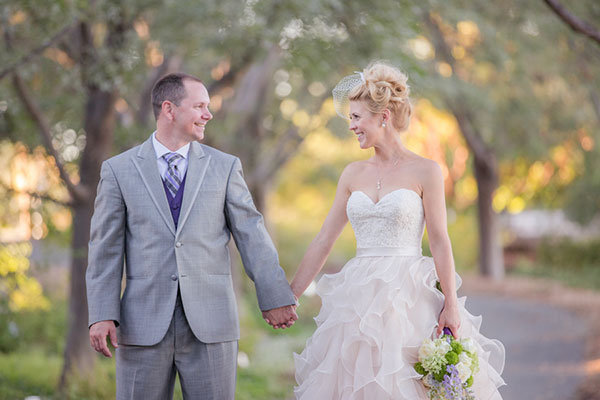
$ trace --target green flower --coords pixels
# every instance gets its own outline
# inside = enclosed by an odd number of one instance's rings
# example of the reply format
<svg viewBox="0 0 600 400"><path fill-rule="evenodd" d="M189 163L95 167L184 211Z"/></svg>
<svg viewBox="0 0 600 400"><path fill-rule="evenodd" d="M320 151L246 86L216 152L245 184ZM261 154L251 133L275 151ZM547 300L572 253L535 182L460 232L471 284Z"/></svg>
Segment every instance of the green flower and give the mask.
<svg viewBox="0 0 600 400"><path fill-rule="evenodd" d="M435 380L439 382L442 382L446 374L446 370L445 365L439 371L433 374Z"/></svg>
<svg viewBox="0 0 600 400"><path fill-rule="evenodd" d="M453 340L451 344L452 350L454 352L458 355L462 353L463 349L463 346L457 341Z"/></svg>
<svg viewBox="0 0 600 400"><path fill-rule="evenodd" d="M473 376L471 376L467 379L466 384L466 386L469 387L471 387L473 383Z"/></svg>
<svg viewBox="0 0 600 400"><path fill-rule="evenodd" d="M421 363L422 362L417 362L414 367L414 370L421 375L426 375L427 373L423 367Z"/></svg>
<svg viewBox="0 0 600 400"><path fill-rule="evenodd" d="M458 363L459 358L457 353L453 351L449 351L451 352L446 353L445 357L448 363L448 364L452 364L454 365Z"/></svg>
<svg viewBox="0 0 600 400"><path fill-rule="evenodd" d="M445 371L445 366L447 362L443 354L435 353L423 361L422 362L422 366L427 372L432 373L436 373L440 371Z"/></svg>

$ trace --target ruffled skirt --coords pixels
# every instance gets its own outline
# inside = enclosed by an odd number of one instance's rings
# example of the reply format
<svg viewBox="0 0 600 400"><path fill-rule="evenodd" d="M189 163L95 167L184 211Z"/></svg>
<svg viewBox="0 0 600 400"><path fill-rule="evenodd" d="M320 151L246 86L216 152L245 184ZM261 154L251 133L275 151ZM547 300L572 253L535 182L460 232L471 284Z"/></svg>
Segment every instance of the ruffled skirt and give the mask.
<svg viewBox="0 0 600 400"><path fill-rule="evenodd" d="M433 337L444 301L444 295L435 288L437 277L432 257L419 256L368 256L352 258L338 273L325 275L317 283L317 292L322 300L322 307L316 319L317 328L300 355L294 354L297 386L294 390L296 399L311 400L341 400L428 399L426 390L413 368L417 360L418 349L425 337ZM460 297L459 302L461 325L458 336L473 338L478 351L480 370L475 376L472 388L478 400L501 399L497 388L505 384L500 375L504 367L505 351L501 341L485 338L480 332L481 316L473 316L464 308L466 297ZM457 289L462 282L457 274Z"/></svg>

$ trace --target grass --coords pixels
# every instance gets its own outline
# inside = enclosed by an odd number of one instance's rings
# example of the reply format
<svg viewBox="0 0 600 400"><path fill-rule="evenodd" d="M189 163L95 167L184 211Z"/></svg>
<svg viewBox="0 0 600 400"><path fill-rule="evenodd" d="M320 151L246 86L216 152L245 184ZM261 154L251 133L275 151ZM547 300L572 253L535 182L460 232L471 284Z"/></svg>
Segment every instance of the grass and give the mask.
<svg viewBox="0 0 600 400"><path fill-rule="evenodd" d="M24 399L29 396L38 396L44 400L65 399L85 400L90 399L113 399L115 391L115 368L114 359L98 358L93 375L93 380L74 377L64 397L57 394L57 386L62 366L62 343L64 336L65 324L58 332L53 325L51 329L39 330L45 323L50 324L49 318L61 320L67 311L63 300L53 300L51 310L44 312L39 311L19 314L16 319L19 323L19 335L15 346L9 347L0 353L0 400ZM304 345L306 338L314 329L313 317L318 309L318 299L308 299L303 306L303 316L294 327L283 331L271 329L262 319L256 304L254 293L240 303L241 331L240 352L244 352L250 360L248 367L239 367L237 371L236 400L264 399L264 400L292 398L294 382L292 352L301 350ZM177 381L175 385L174 399L182 400L180 385Z"/></svg>
<svg viewBox="0 0 600 400"><path fill-rule="evenodd" d="M63 362L62 357L56 354L47 354L42 348L33 348L0 355L0 399L22 399L28 396L38 396L43 399L53 399L58 398L57 391L57 386ZM108 399L114 397L114 366L108 361L97 362L93 380L81 379L74 379L66 394L67 398L84 400L89 399Z"/></svg>
<svg viewBox="0 0 600 400"><path fill-rule="evenodd" d="M6 400L23 399L29 396L38 396L46 400L62 398L58 396L56 388L62 365L62 357L55 355L48 355L38 349L0 355L0 400ZM238 368L236 392L236 399L241 400L268 399L283 399L290 398L294 380L289 368L273 368L268 365L252 365L248 368ZM79 400L106 399L113 399L115 391L115 369L113 360L102 360L97 363L94 373L94 380L74 379L67 392L66 398ZM175 383L174 399L181 400L182 396L179 382Z"/></svg>
<svg viewBox="0 0 600 400"><path fill-rule="evenodd" d="M520 261L517 265L510 273L516 275L532 277L549 278L563 283L569 286L577 288L590 289L600 291L600 265L594 264L588 264L580 265L575 268L571 268L563 266L533 264L527 261Z"/></svg>

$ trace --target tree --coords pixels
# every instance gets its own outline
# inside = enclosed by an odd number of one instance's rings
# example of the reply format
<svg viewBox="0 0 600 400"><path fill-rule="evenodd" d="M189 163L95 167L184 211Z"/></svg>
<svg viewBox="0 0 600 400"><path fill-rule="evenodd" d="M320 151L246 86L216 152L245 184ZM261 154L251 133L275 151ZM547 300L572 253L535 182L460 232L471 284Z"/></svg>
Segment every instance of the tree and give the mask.
<svg viewBox="0 0 600 400"><path fill-rule="evenodd" d="M94 358L88 343L85 280L90 222L101 162L112 153L113 144L126 147L140 138L145 126L132 126L132 120L145 125L149 111L147 93L157 76L180 65L193 73L213 71L214 81L209 84L214 99L231 99L222 109L227 123L222 126L234 133L212 141L223 149L238 153L245 162L249 183L259 208L265 209L264 196L277 169L289 159L307 131L296 118L281 119L277 111L283 99L273 97L273 72L286 65L296 68L288 77L298 88L298 99L303 97L311 77L349 63L335 58L330 49L348 37L338 18L357 27L364 25L366 6L357 3L353 5L356 16L340 12L338 3L249 3L241 10L237 2L205 2L200 8L193 1L176 7L151 2L98 0L82 3L59 2L41 11L34 1L11 2L3 6L3 30L8 56L0 75L11 81L13 92L20 101L20 107L12 104L3 121L18 121L18 125L7 124L6 137L31 143L41 141L52 158L68 194L68 199L52 199L70 206L73 213L72 249L69 323L61 385L65 385L71 373L90 374ZM81 151L60 152L61 138L72 135L75 127L76 140L83 145ZM324 96L323 92L307 106L319 109ZM23 135L27 128L35 128L40 136ZM322 8L333 14L328 19L319 15ZM61 96L52 91L57 88L73 96ZM198 45L204 48L200 57L193 54ZM54 31L49 40L43 39L46 31ZM318 68L310 62L320 60ZM139 96L139 87L143 87L143 97ZM387 8L395 3L382 2ZM183 29L172 30L175 24ZM271 118L270 127L264 122ZM140 76L149 78L140 82Z"/></svg>
<svg viewBox="0 0 600 400"><path fill-rule="evenodd" d="M575 64L580 73L581 85L589 89L589 97L597 122L586 128L591 132L597 131L600 124L600 90L596 74L592 72L594 68L598 63L598 48L589 46L588 43L600 44L600 31L590 23L578 17L556 0L544 0L550 9L559 17L562 22L576 33L589 39L587 44L575 44L572 40L569 49L577 60ZM600 166L598 162L599 156L598 147L593 144L600 142L600 135L596 134L595 136L586 136L584 148L587 150L584 156L584 171L588 171L575 180L567 195L566 208L568 215L583 225L592 220L597 215L600 208L600 176L597 172ZM595 16L598 21L599 11L597 7L595 9L586 5L578 4L580 12L588 16Z"/></svg>
<svg viewBox="0 0 600 400"><path fill-rule="evenodd" d="M10 54L19 61L11 63L7 73L11 75L14 92L21 102L25 113L34 124L49 155L53 157L63 183L68 191L69 197L67 201L73 212L72 248L69 314L69 326L65 349L65 359L60 385L63 389L70 374L74 371L84 375L91 373L94 356L90 347L87 331L87 307L85 281L90 222L101 163L108 156L113 142L118 86L114 70L122 67L126 37L132 28L135 15L130 8L109 2L94 1L78 9L68 5L54 6L47 14L37 8L36 2L27 2L6 6L2 10L5 42ZM81 127L84 133L85 141L77 169L78 183L68 170L64 155L59 154L53 143L52 127L45 112L38 103L21 71L22 60L30 60L40 53L42 48L49 49L53 44L58 63L64 69L76 69L79 74L79 89L85 94L85 105L82 111ZM21 54L16 54L17 43L20 49L30 42L36 27L47 28L63 20L64 13L72 15L74 21L59 30L51 40L40 46L31 46L34 50ZM106 30L100 33L94 29L102 25ZM34 71L40 73L47 71Z"/></svg>

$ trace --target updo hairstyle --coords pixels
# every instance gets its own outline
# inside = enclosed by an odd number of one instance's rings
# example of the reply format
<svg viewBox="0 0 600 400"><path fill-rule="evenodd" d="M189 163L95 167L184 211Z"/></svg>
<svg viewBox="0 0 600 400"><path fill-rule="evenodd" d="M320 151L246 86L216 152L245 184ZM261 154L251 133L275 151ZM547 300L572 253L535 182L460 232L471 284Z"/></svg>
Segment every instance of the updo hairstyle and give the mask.
<svg viewBox="0 0 600 400"><path fill-rule="evenodd" d="M408 77L397 68L381 61L373 61L363 70L363 74L365 82L357 86L350 92L348 97L350 101L364 101L368 110L374 113L380 113L386 108L390 110L391 114L391 121L394 127L400 131L405 131L408 127L412 111L409 99L409 87L407 83Z"/></svg>

